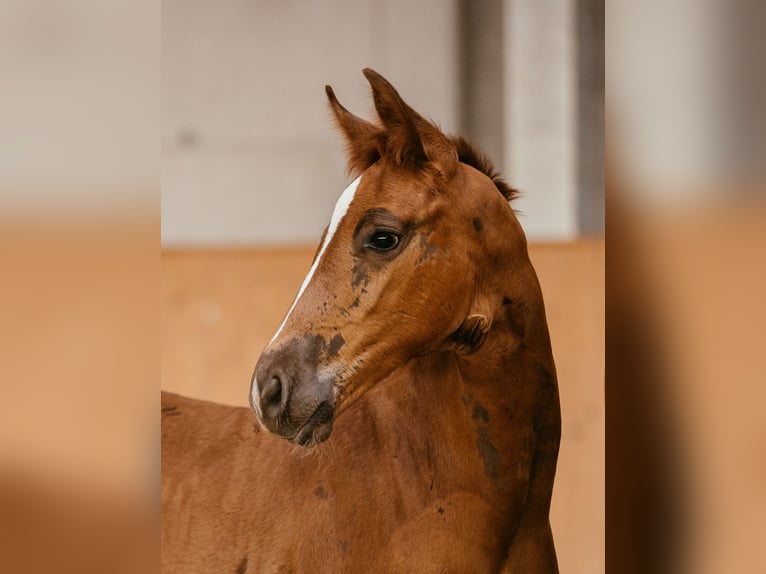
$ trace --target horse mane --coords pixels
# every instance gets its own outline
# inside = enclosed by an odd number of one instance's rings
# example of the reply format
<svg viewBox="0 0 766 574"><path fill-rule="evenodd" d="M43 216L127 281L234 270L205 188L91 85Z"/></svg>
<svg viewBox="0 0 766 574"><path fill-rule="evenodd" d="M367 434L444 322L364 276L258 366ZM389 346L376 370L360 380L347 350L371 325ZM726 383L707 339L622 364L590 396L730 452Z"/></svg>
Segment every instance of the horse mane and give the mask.
<svg viewBox="0 0 766 574"><path fill-rule="evenodd" d="M449 136L450 141L455 147L458 153L459 161L468 165L483 173L492 180L498 190L506 200L511 201L518 196L518 191L507 184L502 178L486 155L471 145L466 139L461 136Z"/></svg>

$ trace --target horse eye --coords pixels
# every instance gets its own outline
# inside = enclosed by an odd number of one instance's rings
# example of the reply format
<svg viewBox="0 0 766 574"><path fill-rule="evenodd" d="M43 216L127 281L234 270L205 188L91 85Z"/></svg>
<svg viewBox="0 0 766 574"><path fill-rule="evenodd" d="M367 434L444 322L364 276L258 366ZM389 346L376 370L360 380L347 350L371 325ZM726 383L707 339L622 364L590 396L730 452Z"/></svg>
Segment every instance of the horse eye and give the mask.
<svg viewBox="0 0 766 574"><path fill-rule="evenodd" d="M368 246L379 251L388 251L393 249L399 244L399 236L393 233L386 231L375 231L371 236L368 242Z"/></svg>

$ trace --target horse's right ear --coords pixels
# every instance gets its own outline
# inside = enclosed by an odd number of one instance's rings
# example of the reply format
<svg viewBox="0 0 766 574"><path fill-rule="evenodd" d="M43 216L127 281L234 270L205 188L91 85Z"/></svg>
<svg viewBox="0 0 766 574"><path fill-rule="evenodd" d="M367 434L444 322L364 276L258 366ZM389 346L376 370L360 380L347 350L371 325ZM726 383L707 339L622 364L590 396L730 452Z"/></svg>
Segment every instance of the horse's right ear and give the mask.
<svg viewBox="0 0 766 574"><path fill-rule="evenodd" d="M329 103L337 124L344 136L347 146L347 163L349 172L354 176L359 175L379 159L385 147L385 133L381 128L351 113L343 106L338 101L331 86L327 85L325 89Z"/></svg>
<svg viewBox="0 0 766 574"><path fill-rule="evenodd" d="M431 162L449 179L455 172L458 162L457 150L450 140L432 123L423 118L405 102L391 83L378 73L369 68L364 68L363 73L370 84L374 103L379 116L386 130L387 140L387 149L397 164L407 163L420 167L426 162Z"/></svg>

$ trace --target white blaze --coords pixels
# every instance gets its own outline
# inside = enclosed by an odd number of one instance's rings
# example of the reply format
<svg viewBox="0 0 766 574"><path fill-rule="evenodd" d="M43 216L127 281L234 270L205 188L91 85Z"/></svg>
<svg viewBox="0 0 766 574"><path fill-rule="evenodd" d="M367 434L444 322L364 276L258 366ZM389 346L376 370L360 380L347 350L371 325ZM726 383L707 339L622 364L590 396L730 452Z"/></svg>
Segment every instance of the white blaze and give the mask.
<svg viewBox="0 0 766 574"><path fill-rule="evenodd" d="M281 332L293 310L310 282L321 261L323 255L327 247L330 243L349 207L354 197L362 176L360 174L343 192L337 202L333 211L329 225L319 252L301 286L291 306L278 330L272 338L269 344L273 342Z"/></svg>

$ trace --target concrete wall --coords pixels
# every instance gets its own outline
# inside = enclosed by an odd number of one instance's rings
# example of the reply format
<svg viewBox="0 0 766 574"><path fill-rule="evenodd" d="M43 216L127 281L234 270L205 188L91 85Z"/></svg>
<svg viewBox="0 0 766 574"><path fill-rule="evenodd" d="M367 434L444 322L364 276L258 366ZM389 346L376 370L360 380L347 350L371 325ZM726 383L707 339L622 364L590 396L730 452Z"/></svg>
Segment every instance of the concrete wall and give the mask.
<svg viewBox="0 0 766 574"><path fill-rule="evenodd" d="M534 215L525 217L525 229L531 237L570 239L577 235L577 168L576 141L577 127L576 104L576 65L577 51L574 0L541 0L534 2L519 0L506 0L504 13L505 91L505 166L510 181L523 192L517 206L522 213Z"/></svg>
<svg viewBox="0 0 766 574"><path fill-rule="evenodd" d="M373 110L362 68L370 66L389 78L412 106L437 119L445 129L456 130L458 118L456 12L454 0L387 1L361 0L331 0L323 2L222 0L214 3L198 0L164 0L163 5L163 135L162 224L164 245L316 243L346 180L342 140L332 127L323 86L330 83L345 106L360 115L370 117Z"/></svg>
<svg viewBox="0 0 766 574"><path fill-rule="evenodd" d="M598 178L578 182L579 149L590 149L578 143L578 72L578 15L595 2L519 0L329 0L325 2L248 0L163 0L163 144L162 225L164 246L312 244L318 240L336 199L345 184L343 145L328 116L323 86L331 83L344 104L359 115L371 117L372 106L361 68L371 66L390 79L410 104L447 130L464 132L489 153L513 185L525 192L518 204L524 226L532 239L566 239L603 230L603 186ZM583 228L580 198L586 198L590 223ZM603 145L601 129L593 137Z"/></svg>

